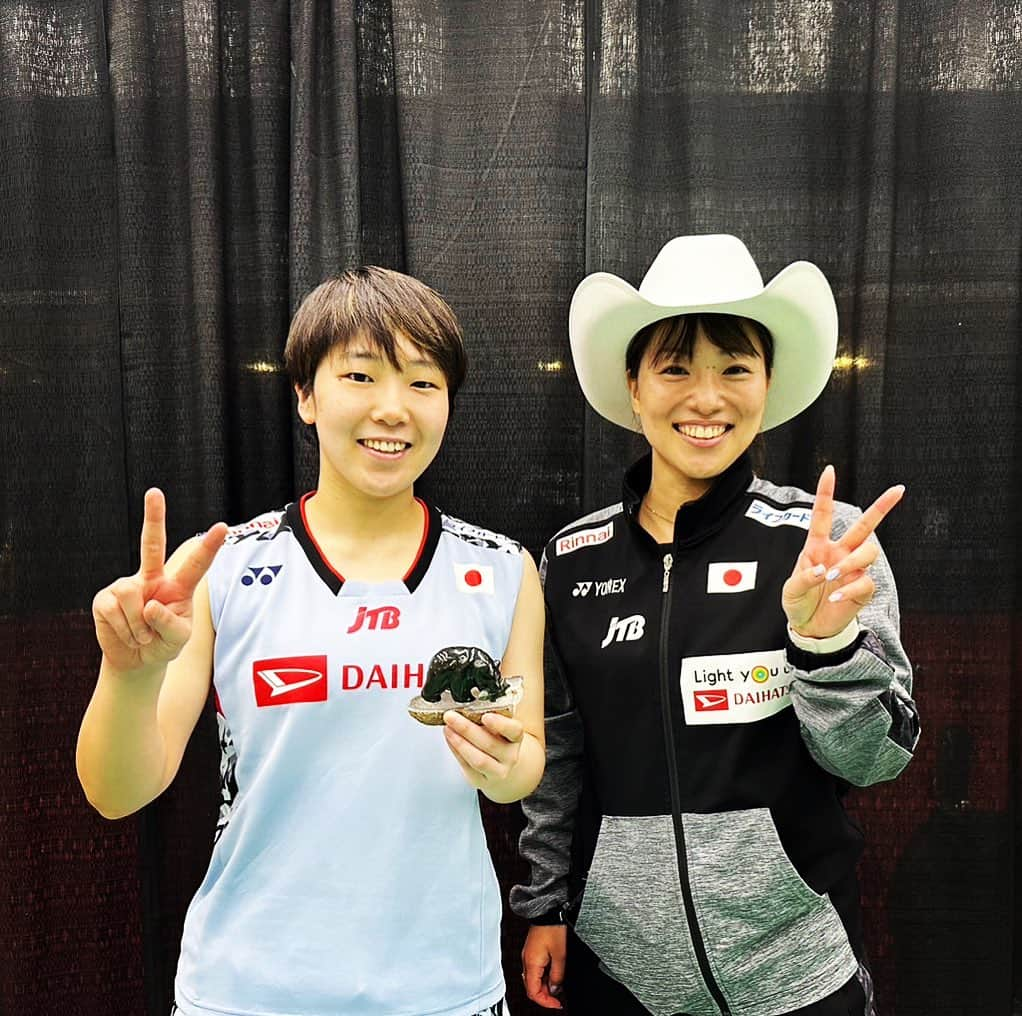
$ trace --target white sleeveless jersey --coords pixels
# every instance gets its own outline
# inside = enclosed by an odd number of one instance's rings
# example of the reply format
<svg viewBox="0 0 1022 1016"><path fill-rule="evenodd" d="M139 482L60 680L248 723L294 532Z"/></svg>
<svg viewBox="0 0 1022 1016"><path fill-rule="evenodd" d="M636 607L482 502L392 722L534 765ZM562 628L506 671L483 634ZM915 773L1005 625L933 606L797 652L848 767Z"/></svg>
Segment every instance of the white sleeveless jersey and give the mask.
<svg viewBox="0 0 1022 1016"><path fill-rule="evenodd" d="M500 895L480 820L477 792L468 785L439 728L423 726L408 715L407 704L422 688L431 656L446 645L479 646L499 661L506 648L523 572L519 544L468 525L422 504L428 523L417 561L403 581L376 583L346 581L324 560L304 521L304 500L232 529L208 576L215 641L214 682L221 732L224 802L209 870L188 911L175 987L178 1006L185 1016L469 1016L500 1000L504 991L500 959Z"/></svg>

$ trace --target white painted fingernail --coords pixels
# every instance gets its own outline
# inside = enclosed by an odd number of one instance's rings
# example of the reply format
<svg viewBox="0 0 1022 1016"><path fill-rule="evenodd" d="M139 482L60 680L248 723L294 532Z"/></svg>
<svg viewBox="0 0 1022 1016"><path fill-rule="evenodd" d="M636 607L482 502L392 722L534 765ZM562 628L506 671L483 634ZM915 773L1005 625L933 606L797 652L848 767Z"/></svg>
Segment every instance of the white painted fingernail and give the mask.
<svg viewBox="0 0 1022 1016"><path fill-rule="evenodd" d="M823 574L825 570L825 566L822 564L817 564L812 570L813 575L818 576Z"/></svg>
<svg viewBox="0 0 1022 1016"><path fill-rule="evenodd" d="M841 601L844 597L842 592L839 590L831 593L828 597L828 601L833 603Z"/></svg>
<svg viewBox="0 0 1022 1016"><path fill-rule="evenodd" d="M840 570L837 566L828 571L825 578L829 581L832 581L837 578L840 574Z"/></svg>

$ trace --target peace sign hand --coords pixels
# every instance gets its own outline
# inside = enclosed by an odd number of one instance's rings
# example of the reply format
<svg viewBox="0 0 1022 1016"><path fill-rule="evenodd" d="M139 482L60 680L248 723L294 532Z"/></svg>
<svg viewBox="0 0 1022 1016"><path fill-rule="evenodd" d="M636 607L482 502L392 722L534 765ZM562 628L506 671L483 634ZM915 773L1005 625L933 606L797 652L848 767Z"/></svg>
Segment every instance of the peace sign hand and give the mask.
<svg viewBox="0 0 1022 1016"><path fill-rule="evenodd" d="M191 635L192 601L195 590L224 542L228 527L222 522L216 524L202 536L187 542L166 563L166 509L164 496L160 490L153 488L146 492L139 571L135 575L118 579L96 595L92 604L98 642L109 666L118 671L126 672L164 665L177 657Z"/></svg>
<svg viewBox="0 0 1022 1016"><path fill-rule="evenodd" d="M867 570L880 553L879 543L869 538L879 524L901 499L905 490L903 485L894 486L885 491L838 540L831 540L834 501L835 473L833 466L827 465L820 476L806 541L791 575L785 583L782 592L782 606L793 631L810 638L826 638L840 633L870 601L875 591L875 585Z"/></svg>

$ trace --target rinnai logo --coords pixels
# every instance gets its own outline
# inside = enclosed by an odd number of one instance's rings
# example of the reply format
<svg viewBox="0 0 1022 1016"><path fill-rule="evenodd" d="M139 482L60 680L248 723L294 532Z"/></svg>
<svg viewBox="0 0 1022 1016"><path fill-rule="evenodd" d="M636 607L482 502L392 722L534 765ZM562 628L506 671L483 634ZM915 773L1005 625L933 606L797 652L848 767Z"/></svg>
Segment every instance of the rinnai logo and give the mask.
<svg viewBox="0 0 1022 1016"><path fill-rule="evenodd" d="M494 574L492 566L469 563L454 563L456 587L460 592L472 594L493 595L495 591Z"/></svg>
<svg viewBox="0 0 1022 1016"><path fill-rule="evenodd" d="M581 530L559 538L555 545L555 555L560 556L573 552L584 547L598 545L611 539L613 535L613 519L603 526Z"/></svg>
<svg viewBox="0 0 1022 1016"><path fill-rule="evenodd" d="M745 515L749 518L769 527L776 527L782 525L791 525L808 530L811 518L811 509L804 507L794 507L783 510L773 508L764 502L757 499L752 502Z"/></svg>
<svg viewBox="0 0 1022 1016"><path fill-rule="evenodd" d="M613 642L633 641L641 639L644 634L645 617L637 614L620 619L616 616L612 618L606 635L600 647L605 648Z"/></svg>
<svg viewBox="0 0 1022 1016"><path fill-rule="evenodd" d="M707 576L707 593L736 593L754 589L756 578L758 562L718 562L709 564Z"/></svg>
<svg viewBox="0 0 1022 1016"><path fill-rule="evenodd" d="M324 654L262 660L253 662L253 677L256 703L259 707L291 704L295 703L326 701L328 693L327 670L327 658Z"/></svg>
<svg viewBox="0 0 1022 1016"><path fill-rule="evenodd" d="M727 689L697 691L693 693L695 708L696 712L720 711L729 709L729 701Z"/></svg>
<svg viewBox="0 0 1022 1016"><path fill-rule="evenodd" d="M351 634L365 627L369 630L389 630L399 628L400 618L399 608L392 606L386 606L370 609L360 606L353 624L347 629L347 633Z"/></svg>

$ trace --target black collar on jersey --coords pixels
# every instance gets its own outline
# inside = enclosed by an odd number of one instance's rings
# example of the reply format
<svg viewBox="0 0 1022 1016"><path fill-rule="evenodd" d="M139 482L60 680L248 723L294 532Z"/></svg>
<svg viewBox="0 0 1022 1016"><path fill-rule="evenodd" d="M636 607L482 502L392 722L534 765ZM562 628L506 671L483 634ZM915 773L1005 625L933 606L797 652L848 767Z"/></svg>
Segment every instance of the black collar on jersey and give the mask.
<svg viewBox="0 0 1022 1016"><path fill-rule="evenodd" d="M314 492L306 493L299 501L288 505L285 512L287 522L315 571L335 595L339 593L345 582L344 577L334 570L322 553L306 524L303 507L306 501ZM442 516L438 509L417 497L418 502L425 508L426 520L423 536L416 559L402 580L410 593L414 593L428 570L439 542L442 530Z"/></svg>
<svg viewBox="0 0 1022 1016"><path fill-rule="evenodd" d="M711 488L698 499L684 503L677 512L674 531L674 546L682 546L697 542L719 528L723 523L728 509L742 493L748 489L754 475L748 454L744 452L731 466L716 478ZM623 482L623 504L629 517L635 520L642 499L651 484L652 454L648 453L625 471Z"/></svg>

